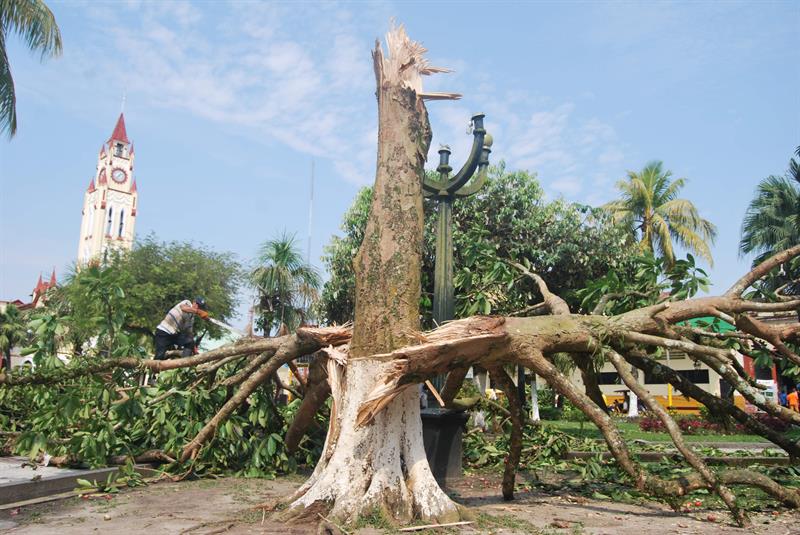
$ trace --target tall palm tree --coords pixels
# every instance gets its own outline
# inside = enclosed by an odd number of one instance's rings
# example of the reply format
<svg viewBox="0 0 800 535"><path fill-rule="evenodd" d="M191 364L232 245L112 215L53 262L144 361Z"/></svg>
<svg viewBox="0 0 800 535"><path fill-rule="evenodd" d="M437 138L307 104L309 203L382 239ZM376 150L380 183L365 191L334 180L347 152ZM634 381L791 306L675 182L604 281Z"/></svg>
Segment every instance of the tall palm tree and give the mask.
<svg viewBox="0 0 800 535"><path fill-rule="evenodd" d="M316 300L321 283L320 276L314 267L304 262L293 235L284 234L261 245L256 267L250 272L250 281L257 291L258 301L256 310L259 314L258 325L267 333L275 329L294 329L305 319L311 303Z"/></svg>
<svg viewBox="0 0 800 535"><path fill-rule="evenodd" d="M785 176L768 176L759 183L754 196L747 209L742 225L739 248L741 256L755 254L753 265L757 265L771 256L789 247L800 244L800 164L794 158L790 158L788 171ZM782 270L783 274L769 283L766 287L775 287L797 278L800 274L793 268L795 264L791 263ZM800 159L800 146L794 152ZM795 283L792 294L800 290Z"/></svg>
<svg viewBox="0 0 800 535"><path fill-rule="evenodd" d="M673 179L671 171L663 169L663 163L659 161L649 162L640 172L629 171L626 179L618 182L617 186L621 193L621 198L606 204L604 208L610 211L615 222L629 228L642 250L652 252L665 258L670 266L675 260L673 241L686 249L697 254L713 265L710 247L716 236L716 227L710 222L700 217L697 209L692 202L677 196L686 183L686 178Z"/></svg>
<svg viewBox="0 0 800 535"><path fill-rule="evenodd" d="M24 319L16 306L12 304L8 304L5 310L0 313L0 350L3 356L3 368L9 370L11 366L11 349L25 339L26 333L26 327Z"/></svg>
<svg viewBox="0 0 800 535"><path fill-rule="evenodd" d="M18 34L32 51L41 53L41 59L60 55L62 48L61 35L53 14L42 0L0 0L0 132L7 132L9 137L13 137L17 128L15 89L6 48L7 37L14 33Z"/></svg>

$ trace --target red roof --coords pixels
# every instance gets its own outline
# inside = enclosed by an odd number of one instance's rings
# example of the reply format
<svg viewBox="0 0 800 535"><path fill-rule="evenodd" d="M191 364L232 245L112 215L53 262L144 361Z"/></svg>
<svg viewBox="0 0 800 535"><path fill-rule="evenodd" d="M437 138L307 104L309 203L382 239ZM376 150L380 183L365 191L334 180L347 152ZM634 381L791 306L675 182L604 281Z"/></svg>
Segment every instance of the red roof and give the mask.
<svg viewBox="0 0 800 535"><path fill-rule="evenodd" d="M105 142L101 147L100 155L100 159L104 159L106 157L105 146Z"/></svg>
<svg viewBox="0 0 800 535"><path fill-rule="evenodd" d="M88 193L94 192L96 189L94 181L94 179L91 179L90 184L87 190Z"/></svg>
<svg viewBox="0 0 800 535"><path fill-rule="evenodd" d="M54 287L57 283L55 266L53 269L49 283L49 287Z"/></svg>
<svg viewBox="0 0 800 535"><path fill-rule="evenodd" d="M133 143L131 143L130 154L132 156L134 156L134 147Z"/></svg>
<svg viewBox="0 0 800 535"><path fill-rule="evenodd" d="M132 183L132 185L130 190L131 192L135 192L137 191L137 187L136 180L135 178Z"/></svg>
<svg viewBox="0 0 800 535"><path fill-rule="evenodd" d="M124 115L121 113L119 117L113 132L109 140L110 141L114 140L119 141L126 143L130 143L127 136L124 119Z"/></svg>
<svg viewBox="0 0 800 535"><path fill-rule="evenodd" d="M107 183L107 179L105 169L104 167L100 172L98 180L98 184L105 184Z"/></svg>

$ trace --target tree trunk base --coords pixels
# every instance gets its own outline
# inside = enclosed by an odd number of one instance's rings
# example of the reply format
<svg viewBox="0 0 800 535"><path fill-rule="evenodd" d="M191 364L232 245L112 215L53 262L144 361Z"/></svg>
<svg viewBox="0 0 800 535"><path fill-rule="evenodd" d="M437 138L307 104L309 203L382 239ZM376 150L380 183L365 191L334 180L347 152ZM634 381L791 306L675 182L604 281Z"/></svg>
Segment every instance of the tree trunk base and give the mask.
<svg viewBox="0 0 800 535"><path fill-rule="evenodd" d="M401 393L391 405L377 417L371 425L357 428L355 424L359 406L371 389L375 379L390 364L372 360L358 359L348 363L343 388L332 385L334 404L328 436L321 458L312 476L295 494L282 516L283 520L295 520L320 515L337 522L352 523L360 517L372 517L379 515L392 522L407 522L418 520L435 523L454 522L469 517L466 509L452 501L441 489L432 474L424 450L417 389L415 385Z"/></svg>

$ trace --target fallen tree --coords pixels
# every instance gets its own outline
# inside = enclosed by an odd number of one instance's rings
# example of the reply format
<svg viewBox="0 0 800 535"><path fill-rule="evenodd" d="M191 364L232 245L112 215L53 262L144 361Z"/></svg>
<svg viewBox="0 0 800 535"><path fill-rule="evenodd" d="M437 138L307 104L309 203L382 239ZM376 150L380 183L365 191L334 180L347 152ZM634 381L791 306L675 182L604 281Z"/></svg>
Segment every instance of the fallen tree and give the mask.
<svg viewBox="0 0 800 535"><path fill-rule="evenodd" d="M419 315L421 247L423 223L421 177L431 135L424 100L457 98L456 94L424 93L420 77L445 70L427 65L422 46L408 39L401 27L387 35L388 56L377 43L373 53L379 112L378 164L369 222L355 264L357 279L354 326L308 329L272 339L249 339L198 356L166 361L121 358L76 364L42 373L0 376L3 389L67 383L84 376L130 371L189 370L212 391L221 392L219 409L210 419L187 426L185 442L160 449L163 458L177 457L177 463L193 463L233 417L247 408L248 400L275 379L277 368L300 357L317 353L314 372L303 386L304 397L287 432L286 445L295 449L329 395L331 407L327 437L314 473L286 503L285 519L326 517L346 523L376 510L397 521L457 522L470 514L447 496L433 479L423 447L416 385L435 375L453 371L458 384L469 366L485 367L510 400L516 399L504 365L515 364L532 370L583 412L602 432L610 452L636 488L661 496L674 497L702 488L718 494L742 526L748 517L737 507L732 486L754 486L792 507L800 507L800 493L758 473L746 470L714 471L684 441L677 425L630 372L630 367L662 375L689 396L735 419L797 458L800 446L756 421L729 401L693 388L656 358L661 349L679 349L722 375L750 404L779 419L800 426L800 415L772 402L741 367L739 351L726 345L727 339L748 339L771 349L772 358L800 364L795 348L800 328L775 328L755 319L754 312L800 310L800 299L777 296L774 302L755 302L742 297L746 290L781 264L800 255L800 245L778 254L750 271L721 296L669 301L614 315L573 313L563 299L549 291L543 278L519 265L521 272L535 281L544 300L535 310L548 313L531 317L474 317L450 322L432 331L420 333ZM595 362L609 360L629 386L665 424L676 446L695 472L675 479L660 478L638 463L593 388L582 391L553 364L556 355L569 355L584 372ZM513 428L502 488L505 499L512 499L524 417L514 402L509 409ZM684 326L684 321L708 315L732 322L738 331L722 334ZM111 404L126 397L124 389L116 389ZM216 379L219 369L230 370L224 378Z"/></svg>

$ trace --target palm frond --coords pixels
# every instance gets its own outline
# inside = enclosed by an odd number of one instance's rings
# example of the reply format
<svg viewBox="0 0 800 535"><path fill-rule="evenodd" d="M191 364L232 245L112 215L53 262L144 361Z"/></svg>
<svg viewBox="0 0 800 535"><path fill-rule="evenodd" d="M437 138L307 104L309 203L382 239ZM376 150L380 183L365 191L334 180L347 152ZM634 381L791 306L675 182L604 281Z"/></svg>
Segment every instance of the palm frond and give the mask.
<svg viewBox="0 0 800 535"><path fill-rule="evenodd" d="M16 132L17 128L16 105L15 87L5 46L5 35L0 27L0 133L7 135L10 139Z"/></svg>
<svg viewBox="0 0 800 535"><path fill-rule="evenodd" d="M20 36L31 50L40 52L42 58L56 56L62 53L62 44L61 35L52 12L42 0L0 0L0 25L5 33L14 33Z"/></svg>

